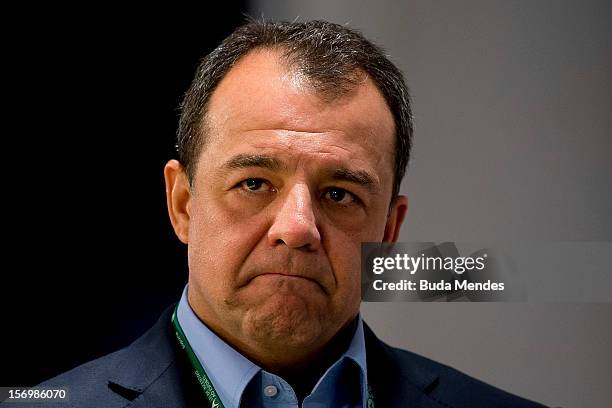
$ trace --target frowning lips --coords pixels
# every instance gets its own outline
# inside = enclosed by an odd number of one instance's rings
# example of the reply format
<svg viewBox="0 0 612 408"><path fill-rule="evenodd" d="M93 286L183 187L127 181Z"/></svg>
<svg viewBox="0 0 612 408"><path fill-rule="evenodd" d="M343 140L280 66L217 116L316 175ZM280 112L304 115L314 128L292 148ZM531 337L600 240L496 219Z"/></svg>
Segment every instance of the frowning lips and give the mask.
<svg viewBox="0 0 612 408"><path fill-rule="evenodd" d="M297 261L294 257L287 257L279 262L272 262L268 259L264 265L249 266L245 265L245 271L239 278L239 287L246 286L257 277L267 275L287 276L288 277L305 279L315 283L326 293L330 293L335 283L335 278L330 268L326 265L310 262L306 263Z"/></svg>

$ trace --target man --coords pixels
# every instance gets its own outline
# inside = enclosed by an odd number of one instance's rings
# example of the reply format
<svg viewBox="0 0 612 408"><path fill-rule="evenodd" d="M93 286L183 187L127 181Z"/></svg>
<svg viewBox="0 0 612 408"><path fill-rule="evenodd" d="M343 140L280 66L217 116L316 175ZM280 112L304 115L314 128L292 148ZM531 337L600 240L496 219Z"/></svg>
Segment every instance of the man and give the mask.
<svg viewBox="0 0 612 408"><path fill-rule="evenodd" d="M353 30L327 22L275 23L252 21L238 29L202 61L183 103L178 134L179 161L171 160L164 169L169 215L177 237L188 246L189 282L177 306L167 310L153 328L129 347L43 383L44 388L68 386L70 401L57 406L94 407L183 407L187 406L266 407L530 407L541 406L513 396L425 358L387 346L376 338L360 317L360 248L362 242L396 242L408 203L398 190L407 164L411 144L412 124L408 93L400 71L373 45Z"/></svg>

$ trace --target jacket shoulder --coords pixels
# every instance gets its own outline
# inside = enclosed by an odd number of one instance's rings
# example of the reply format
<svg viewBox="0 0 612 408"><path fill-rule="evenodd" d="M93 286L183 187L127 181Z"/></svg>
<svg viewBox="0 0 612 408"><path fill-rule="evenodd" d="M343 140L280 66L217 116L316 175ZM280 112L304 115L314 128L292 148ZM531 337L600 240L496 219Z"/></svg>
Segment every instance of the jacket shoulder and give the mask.
<svg viewBox="0 0 612 408"><path fill-rule="evenodd" d="M54 406L67 408L78 407L122 407L126 405L126 398L117 393L112 390L112 385L108 380L118 365L118 361L126 357L126 349L125 348L81 365L37 385L36 388L55 389L65 389L67 393L67 401L59 402L56 404L47 402L39 404L42 407L52 407ZM38 407L37 403L33 405L27 404L31 407Z"/></svg>
<svg viewBox="0 0 612 408"><path fill-rule="evenodd" d="M372 356L368 355L368 377L372 367L372 375L381 377L372 379L372 381L385 384L382 388L387 392L395 393L399 389L412 389L414 393L420 393L420 398L431 401L431 406L453 408L540 408L544 405L519 397L470 376L456 369L409 351L390 346L378 339L368 327L366 337L369 341L368 352L372 351Z"/></svg>
<svg viewBox="0 0 612 408"><path fill-rule="evenodd" d="M408 351L388 346L395 355L398 362L410 371L426 368L437 372L437 379L430 387L429 397L445 406L457 408L466 407L529 408L545 407L540 404L509 393L466 374L456 369Z"/></svg>
<svg viewBox="0 0 612 408"><path fill-rule="evenodd" d="M29 403L28 408L42 407L73 408L125 407L134 403L147 391L152 394L173 389L176 372L168 368L175 365L175 355L169 328L171 308L167 308L153 327L127 347L81 365L39 384L35 388L56 389L66 389L67 400L56 402Z"/></svg>

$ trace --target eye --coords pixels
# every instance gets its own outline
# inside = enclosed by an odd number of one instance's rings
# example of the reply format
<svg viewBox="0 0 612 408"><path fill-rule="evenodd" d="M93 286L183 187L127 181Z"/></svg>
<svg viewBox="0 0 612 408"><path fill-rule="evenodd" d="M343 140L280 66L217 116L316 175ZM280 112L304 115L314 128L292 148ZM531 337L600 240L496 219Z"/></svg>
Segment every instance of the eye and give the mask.
<svg viewBox="0 0 612 408"><path fill-rule="evenodd" d="M239 184L241 188L248 191L255 192L260 192L275 191L268 182L262 179L256 178L249 178L244 180Z"/></svg>
<svg viewBox="0 0 612 408"><path fill-rule="evenodd" d="M353 203L356 199L354 195L347 191L343 189L334 187L327 190L325 193L324 197L338 204L343 205L349 205Z"/></svg>

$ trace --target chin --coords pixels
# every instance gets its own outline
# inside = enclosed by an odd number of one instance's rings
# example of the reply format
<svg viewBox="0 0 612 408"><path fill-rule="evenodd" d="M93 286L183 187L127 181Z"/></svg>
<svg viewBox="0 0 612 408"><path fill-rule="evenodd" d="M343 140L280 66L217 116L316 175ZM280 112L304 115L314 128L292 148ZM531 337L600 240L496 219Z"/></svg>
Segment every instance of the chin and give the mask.
<svg viewBox="0 0 612 408"><path fill-rule="evenodd" d="M298 348L317 346L322 339L321 335L326 331L326 322L329 326L329 313L325 313L325 308L318 308L310 304L300 297L296 296L280 296L272 295L262 304L252 308L246 313L243 322L243 331L254 341L266 347Z"/></svg>

